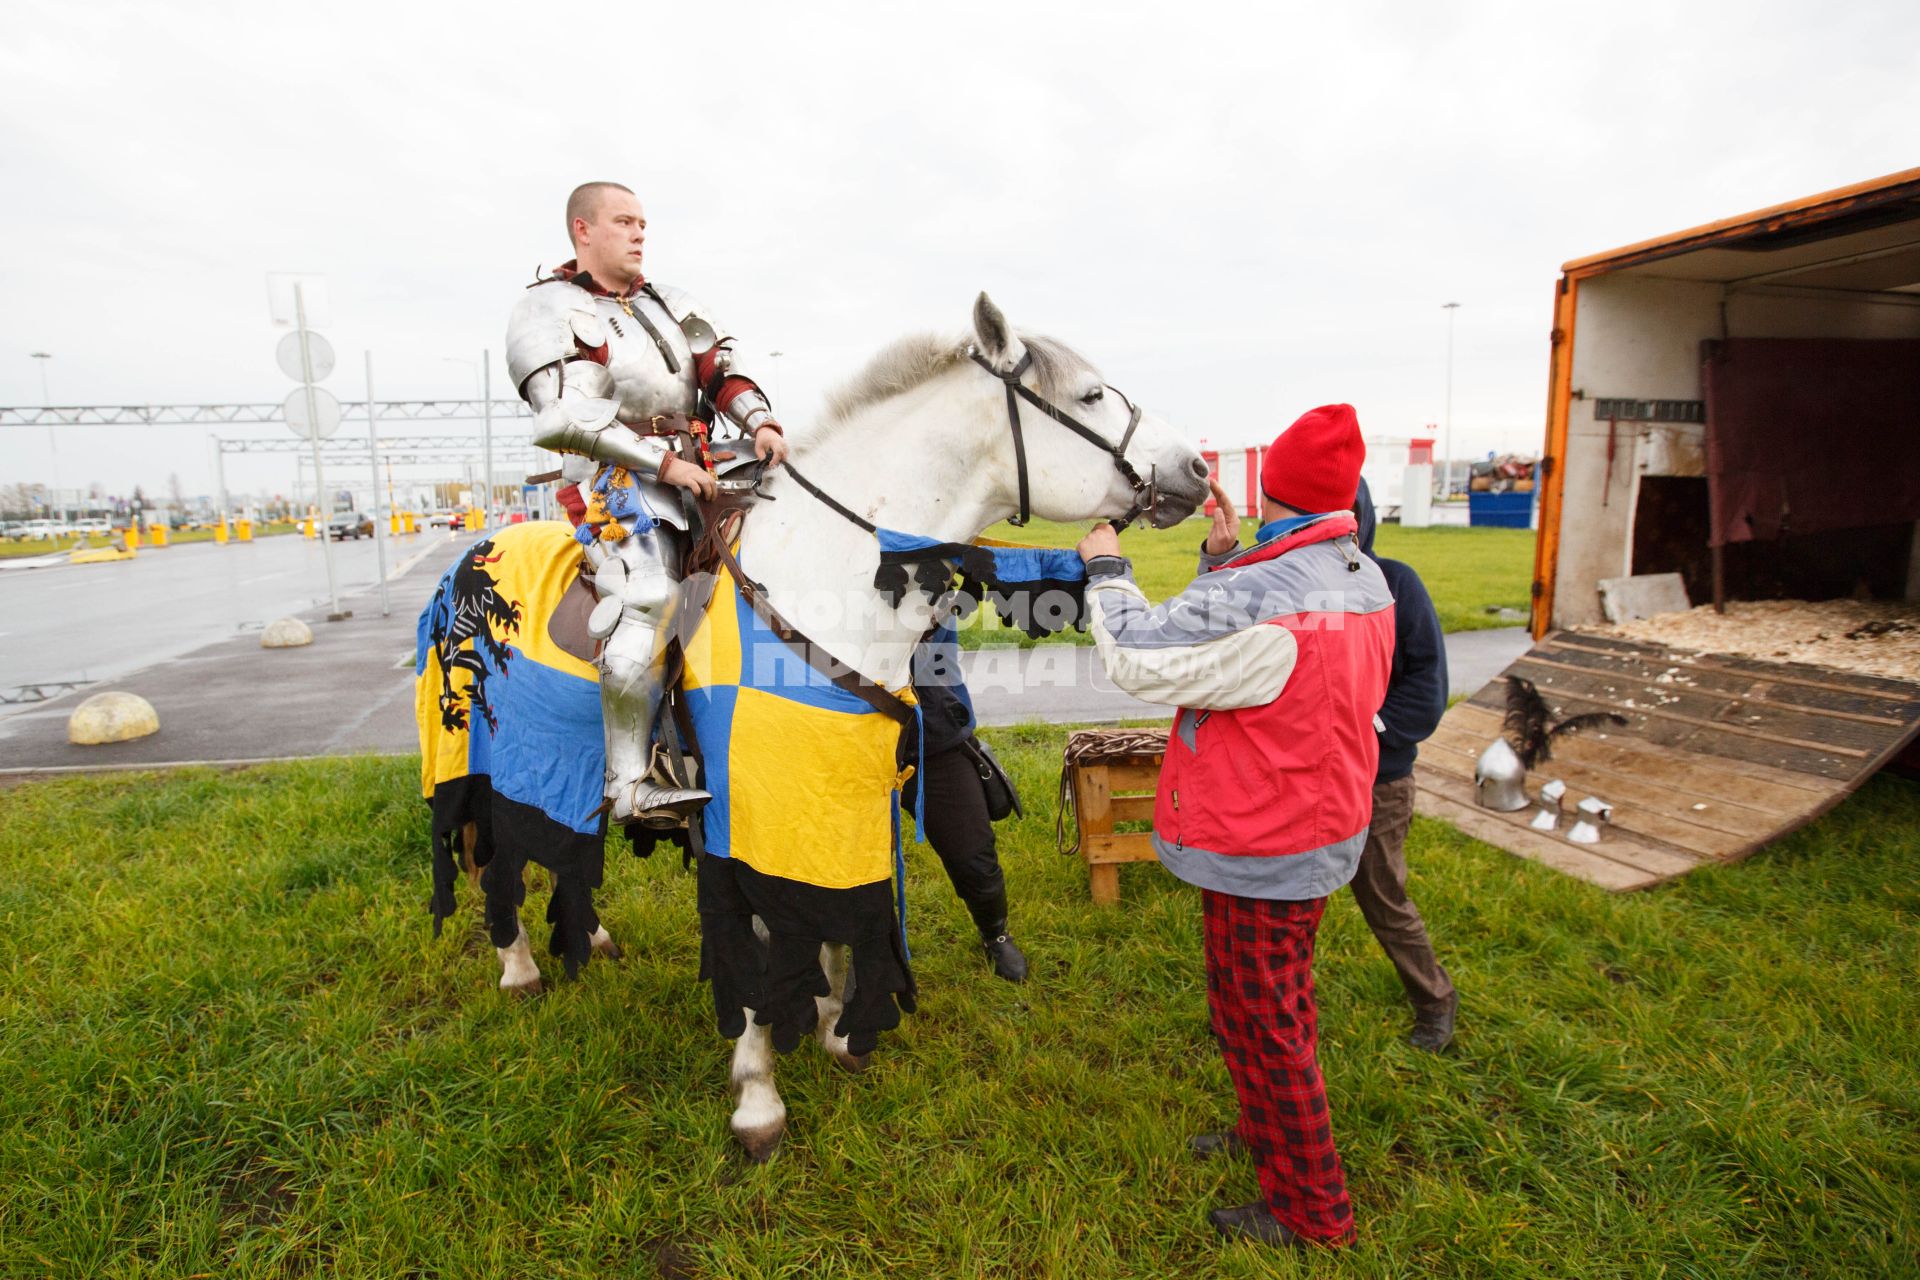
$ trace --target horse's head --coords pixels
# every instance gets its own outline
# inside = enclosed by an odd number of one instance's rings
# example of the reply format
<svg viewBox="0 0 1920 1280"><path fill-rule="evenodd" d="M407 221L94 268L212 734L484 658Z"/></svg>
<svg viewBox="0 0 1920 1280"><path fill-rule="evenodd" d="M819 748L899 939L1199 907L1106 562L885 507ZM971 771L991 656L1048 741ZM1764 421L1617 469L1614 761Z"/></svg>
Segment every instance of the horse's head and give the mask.
<svg viewBox="0 0 1920 1280"><path fill-rule="evenodd" d="M1052 339L1018 333L984 291L974 306L972 357L1000 382L979 375L979 413L997 501L1011 515L1022 506L1019 477L1021 451L1025 456L1028 510L1044 518L1063 522L1135 514L1157 527L1168 527L1190 516L1208 496L1208 466L1194 445L1166 421L1137 407L1082 356ZM1010 421L1009 390L1020 415L1017 438ZM1124 468L1111 451L1124 441Z"/></svg>

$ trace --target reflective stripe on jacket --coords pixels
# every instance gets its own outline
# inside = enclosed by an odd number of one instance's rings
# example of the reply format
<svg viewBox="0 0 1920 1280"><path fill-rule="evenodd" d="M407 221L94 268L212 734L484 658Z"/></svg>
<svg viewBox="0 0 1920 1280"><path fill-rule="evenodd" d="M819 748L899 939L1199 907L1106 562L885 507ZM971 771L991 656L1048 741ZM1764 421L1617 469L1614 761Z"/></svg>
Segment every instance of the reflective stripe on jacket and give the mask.
<svg viewBox="0 0 1920 1280"><path fill-rule="evenodd" d="M1325 896L1350 881L1367 833L1378 750L1373 718L1388 684L1395 634L1393 602L1378 566L1357 551L1352 514L1338 511L1214 564L1205 556L1201 575L1183 591L1156 608L1133 582L1125 561L1094 561L1088 589L1092 629L1105 669L1117 685L1138 697L1179 707L1162 769L1153 823L1155 852L1175 876L1204 888L1256 898L1301 900Z"/></svg>

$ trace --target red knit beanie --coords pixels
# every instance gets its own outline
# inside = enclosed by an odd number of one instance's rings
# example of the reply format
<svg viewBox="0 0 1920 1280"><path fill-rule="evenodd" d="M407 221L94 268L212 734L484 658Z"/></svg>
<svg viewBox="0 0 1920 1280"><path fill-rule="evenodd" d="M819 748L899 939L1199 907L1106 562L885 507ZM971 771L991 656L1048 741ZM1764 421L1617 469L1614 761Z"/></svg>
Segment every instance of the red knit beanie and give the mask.
<svg viewBox="0 0 1920 1280"><path fill-rule="evenodd" d="M1304 513L1317 514L1349 509L1355 500L1365 449L1354 408L1346 403L1313 408L1282 432L1265 451L1260 485L1265 496Z"/></svg>

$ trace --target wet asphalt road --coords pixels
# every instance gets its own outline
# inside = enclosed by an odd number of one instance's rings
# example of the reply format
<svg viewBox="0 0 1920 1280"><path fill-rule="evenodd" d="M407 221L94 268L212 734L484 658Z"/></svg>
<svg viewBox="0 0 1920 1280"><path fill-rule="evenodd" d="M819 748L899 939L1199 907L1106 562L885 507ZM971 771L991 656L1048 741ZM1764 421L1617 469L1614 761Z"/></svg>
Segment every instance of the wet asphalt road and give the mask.
<svg viewBox="0 0 1920 1280"><path fill-rule="evenodd" d="M49 681L108 681L241 633L256 632L269 621L326 606L328 595L320 543L297 536L275 536L244 544L197 543L140 551L133 561L0 570L0 690ZM333 544L335 569L342 597L355 594L377 583L375 542L365 539ZM453 539L443 530L387 539L389 574L420 553L450 561ZM377 593L346 603L349 608L377 607Z"/></svg>
<svg viewBox="0 0 1920 1280"><path fill-rule="evenodd" d="M440 574L473 536L437 532L389 541L392 616L380 614L372 543L335 545L347 621L325 622L325 583L318 545L290 536L229 548L205 543L145 553L132 562L0 572L0 690L36 681L88 679L97 683L45 702L0 706L0 779L42 771L416 750L412 664L415 621ZM1025 722L1084 723L1166 719L1170 709L1138 701L1111 686L1088 645L968 652L963 660L979 719L988 726ZM65 720L79 700L109 687L139 693L159 711L162 731L148 738L102 747L75 747L65 742ZM1529 647L1523 628L1448 635L1450 684L1461 695L1476 690ZM314 626L315 644L296 650L260 650L258 627L292 613Z"/></svg>

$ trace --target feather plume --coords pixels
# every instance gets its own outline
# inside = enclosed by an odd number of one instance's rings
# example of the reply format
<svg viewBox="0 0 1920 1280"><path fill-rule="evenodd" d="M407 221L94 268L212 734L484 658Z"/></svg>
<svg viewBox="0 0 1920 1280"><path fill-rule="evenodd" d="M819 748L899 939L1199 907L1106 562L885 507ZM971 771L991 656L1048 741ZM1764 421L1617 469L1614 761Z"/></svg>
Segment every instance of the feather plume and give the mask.
<svg viewBox="0 0 1920 1280"><path fill-rule="evenodd" d="M1552 743L1563 736L1609 724L1624 727L1629 723L1626 717L1613 712L1595 712L1573 716L1550 726L1551 711L1534 684L1522 677L1509 675L1507 679L1507 707L1503 723L1504 734L1519 756L1525 768L1530 770L1550 760Z"/></svg>
<svg viewBox="0 0 1920 1280"><path fill-rule="evenodd" d="M1557 739L1563 735L1570 735L1586 729L1596 728L1608 724L1624 727L1629 723L1627 718L1619 714L1611 712L1596 712L1574 716L1562 721L1554 726L1549 733L1549 740Z"/></svg>
<svg viewBox="0 0 1920 1280"><path fill-rule="evenodd" d="M1506 712L1503 723L1504 732L1525 767L1530 769L1549 758L1549 711L1533 683L1520 676L1508 675L1507 680Z"/></svg>

